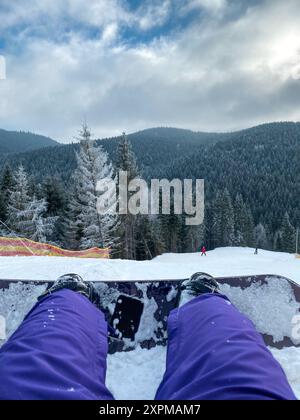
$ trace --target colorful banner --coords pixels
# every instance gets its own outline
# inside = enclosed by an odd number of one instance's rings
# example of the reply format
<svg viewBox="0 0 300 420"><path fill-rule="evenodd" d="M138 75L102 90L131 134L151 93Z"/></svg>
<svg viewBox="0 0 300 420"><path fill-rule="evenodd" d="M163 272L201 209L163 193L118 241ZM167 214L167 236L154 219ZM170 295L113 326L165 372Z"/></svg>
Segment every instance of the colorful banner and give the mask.
<svg viewBox="0 0 300 420"><path fill-rule="evenodd" d="M87 258L102 258L109 259L109 249L92 248L86 250L78 251L65 250L55 246L47 244L35 242L27 239L21 238L0 237L0 256L49 256L64 257Z"/></svg>

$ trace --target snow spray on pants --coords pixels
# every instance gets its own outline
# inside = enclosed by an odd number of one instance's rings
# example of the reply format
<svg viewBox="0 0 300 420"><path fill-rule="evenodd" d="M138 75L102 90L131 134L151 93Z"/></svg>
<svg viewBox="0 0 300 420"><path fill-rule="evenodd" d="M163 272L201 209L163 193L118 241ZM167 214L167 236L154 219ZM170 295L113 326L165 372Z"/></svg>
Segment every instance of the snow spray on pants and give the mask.
<svg viewBox="0 0 300 420"><path fill-rule="evenodd" d="M178 399L198 400L211 399L296 399L281 368L266 347L261 337L256 331L252 323L237 310L223 295L204 295L193 300L170 314L168 328L169 338L166 373L157 393L157 399L173 400ZM92 305L86 297L69 290L61 290L45 298L37 304L27 316L20 327L0 350L0 399L85 400L110 400L114 398L105 385L107 350L107 325L102 312Z"/></svg>
<svg viewBox="0 0 300 420"><path fill-rule="evenodd" d="M206 294L193 299L188 303L171 312L168 322L168 334L169 338L166 373L156 395L159 400L252 400L292 400L296 399L283 371L279 364L265 345L261 336L256 330L252 322L238 311L225 296L216 294Z"/></svg>
<svg viewBox="0 0 300 420"><path fill-rule="evenodd" d="M27 316L22 324L9 340L0 350L0 399L15 399L30 400L34 399L51 400L97 400L114 399L105 386L106 360L108 348L107 333L107 324L102 313L83 295L64 289L48 296L38 303Z"/></svg>

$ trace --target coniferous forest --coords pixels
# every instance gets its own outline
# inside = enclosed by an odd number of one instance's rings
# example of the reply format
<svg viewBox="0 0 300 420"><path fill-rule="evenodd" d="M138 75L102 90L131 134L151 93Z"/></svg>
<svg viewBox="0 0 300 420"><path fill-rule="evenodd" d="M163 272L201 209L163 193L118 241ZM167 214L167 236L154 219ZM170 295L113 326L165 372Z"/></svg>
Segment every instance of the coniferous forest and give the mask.
<svg viewBox="0 0 300 420"><path fill-rule="evenodd" d="M224 134L200 133L170 128L160 128L147 130L126 136L102 140L94 140L88 127L82 126L77 143L62 145L44 139L37 148L38 137L26 134L27 146L17 148L18 142L13 138L13 148L9 149L9 135L5 135L5 152L0 152L0 205L1 235L21 236L38 241L52 243L70 249L84 249L95 246L110 247L112 258L149 259L164 252L194 252L204 245L209 249L225 246L246 246L294 253L296 248L296 233L300 218L299 200L300 194L300 123L273 123L237 132ZM181 179L188 178L205 180L205 222L199 226L186 226L184 215L113 215L100 216L96 210L97 193L95 189L96 181L105 178L115 179L120 169L128 171L130 180L140 176L148 181L153 178Z"/></svg>

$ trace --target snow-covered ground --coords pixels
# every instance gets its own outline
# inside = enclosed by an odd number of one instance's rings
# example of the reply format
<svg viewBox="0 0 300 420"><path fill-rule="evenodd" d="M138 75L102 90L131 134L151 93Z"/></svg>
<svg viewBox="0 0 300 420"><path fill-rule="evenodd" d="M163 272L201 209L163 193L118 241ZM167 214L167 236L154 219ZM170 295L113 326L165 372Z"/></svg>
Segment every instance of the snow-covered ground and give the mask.
<svg viewBox="0 0 300 420"><path fill-rule="evenodd" d="M207 257L202 257L198 254L165 254L151 261L141 262L118 260L83 259L52 257L0 257L0 278L19 279L52 280L65 273L72 272L80 274L87 280L128 280L151 279L172 279L189 277L193 273L197 271L204 271L216 276L225 276L263 274L275 274L287 277L300 284L300 260L289 254L264 251L259 251L259 255L254 255L254 250L247 248L221 248L207 253ZM117 354L108 357L107 384L117 399L153 399L154 395L163 375L165 366L166 348L158 347L151 350L143 350L139 348L132 352ZM271 350L282 365L296 394L300 399L300 349L292 348L282 350Z"/></svg>
<svg viewBox="0 0 300 420"><path fill-rule="evenodd" d="M153 279L173 279L189 277L193 273L199 271L207 272L215 276L251 275L256 274L275 274L285 276L300 284L300 259L296 259L293 254L259 251L259 255L254 255L254 250L249 248L220 248L207 253L207 257L200 257L200 253L184 254L165 254L150 261L142 261L85 259L54 257L0 257L0 278L17 279L52 280L65 273L78 273L87 280L130 280Z"/></svg>

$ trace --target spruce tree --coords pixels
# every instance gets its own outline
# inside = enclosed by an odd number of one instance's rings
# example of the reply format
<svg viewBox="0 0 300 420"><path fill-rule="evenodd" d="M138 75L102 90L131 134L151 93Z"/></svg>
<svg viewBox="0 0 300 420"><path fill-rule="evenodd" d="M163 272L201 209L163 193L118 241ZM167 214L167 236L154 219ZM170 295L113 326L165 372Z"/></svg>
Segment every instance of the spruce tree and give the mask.
<svg viewBox="0 0 300 420"><path fill-rule="evenodd" d="M97 202L100 195L97 189L97 183L104 179L113 180L113 170L111 165L108 160L108 155L101 146L96 146L94 141L91 137L91 132L87 126L83 125L80 135L80 149L77 155L77 169L75 173L75 193L70 206L70 214L72 214L72 222L77 231L77 237L79 241L79 248L84 249L95 247L109 247L113 245L114 241L114 229L116 220L116 216L110 213L104 214L99 214L97 207Z"/></svg>
<svg viewBox="0 0 300 420"><path fill-rule="evenodd" d="M232 203L232 200L229 192L226 188L223 194L223 246L232 246L234 243L234 211Z"/></svg>
<svg viewBox="0 0 300 420"><path fill-rule="evenodd" d="M153 248L153 256L155 256L163 254L166 250L166 246L164 238L162 234L161 223L159 215L158 215L151 217L151 233Z"/></svg>
<svg viewBox="0 0 300 420"><path fill-rule="evenodd" d="M31 198L29 192L29 185L27 175L22 165L18 169L14 176L14 186L10 194L8 202L7 214L8 214L7 220L7 224L9 228L12 233L18 236L23 236L27 238L30 238L32 231L32 215L29 209L31 201Z"/></svg>
<svg viewBox="0 0 300 420"><path fill-rule="evenodd" d="M247 215L247 211L243 198L241 194L237 194L234 204L235 222L235 245L240 246L246 246L247 244L245 232L246 223Z"/></svg>
<svg viewBox="0 0 300 420"><path fill-rule="evenodd" d="M234 205L234 211L235 217L234 221L235 229L235 237L234 241L236 246L253 246L253 231L254 227L253 218L250 208L246 205L241 194L237 194Z"/></svg>
<svg viewBox="0 0 300 420"><path fill-rule="evenodd" d="M220 191L218 191L215 199L213 202L211 211L212 211L211 234L211 238L212 248L219 247L223 246L223 204L222 195Z"/></svg>
<svg viewBox="0 0 300 420"><path fill-rule="evenodd" d="M76 189L74 185L73 185L70 190L67 194L66 200L66 204L63 211L60 224L61 240L64 247L71 250L78 250L82 233L80 229L78 221L79 213L78 202L76 199Z"/></svg>
<svg viewBox="0 0 300 420"><path fill-rule="evenodd" d="M51 240L57 219L57 216L47 216L47 203L45 199L38 199L34 196L28 205L27 210L29 216L30 222L28 225L27 237L32 240L44 243L49 242L53 243L53 241Z"/></svg>
<svg viewBox="0 0 300 420"><path fill-rule="evenodd" d="M173 253L177 253L182 251L181 247L182 235L182 219L180 215L174 214L173 211L170 215L166 215L166 229L168 233L168 238L167 236L168 242L168 251Z"/></svg>
<svg viewBox="0 0 300 420"><path fill-rule="evenodd" d="M9 166L6 166L4 169L1 180L0 185L0 221L5 222L7 218L8 202L11 190L12 190L14 182L13 178L13 174Z"/></svg>
<svg viewBox="0 0 300 420"><path fill-rule="evenodd" d="M65 219L66 205L66 196L67 192L63 188L62 184L57 179L48 177L42 185L42 197L44 197L47 205L46 214L49 217L56 217L55 225L52 231L51 242L55 243L61 246L65 246L65 235L66 223Z"/></svg>
<svg viewBox="0 0 300 420"><path fill-rule="evenodd" d="M267 249L268 247L268 242L266 230L263 224L261 223L260 223L255 227L253 235L254 237L254 243L256 248Z"/></svg>
<svg viewBox="0 0 300 420"><path fill-rule="evenodd" d="M295 232L295 228L292 226L288 213L286 212L283 218L281 229L281 243L282 251L288 252L291 253L295 252L295 243L296 239Z"/></svg>
<svg viewBox="0 0 300 420"><path fill-rule="evenodd" d="M254 222L252 213L250 208L248 207L247 206L246 212L245 231L245 235L246 245L249 247L253 247L254 245Z"/></svg>
<svg viewBox="0 0 300 420"><path fill-rule="evenodd" d="M49 237L51 236L55 225L56 217L46 217L47 205L45 198L39 199L34 196L32 198L29 192L29 184L27 175L23 167L21 165L14 176L14 186L10 194L8 202L8 216L7 223L10 230L11 234L26 238L40 242L47 242Z"/></svg>
<svg viewBox="0 0 300 420"><path fill-rule="evenodd" d="M138 222L136 232L137 232L136 239L137 248L136 252L136 256L137 260L150 260L156 255L156 251L155 236L153 232L153 222L148 215L141 215L136 222Z"/></svg>
<svg viewBox="0 0 300 420"><path fill-rule="evenodd" d="M137 232L139 216L130 214L127 207L127 214L119 214L119 224L118 233L119 241L115 249L114 255L122 258L134 260L137 255ZM119 171L127 172L127 181L129 185L131 180L138 177L139 173L134 153L130 142L124 132L123 135L118 145L117 154L117 175L119 178ZM118 194L120 194L120 184L118 181ZM128 200L132 194L128 193Z"/></svg>
<svg viewBox="0 0 300 420"><path fill-rule="evenodd" d="M200 250L200 246L203 244L205 245L207 249L213 249L214 245L213 240L213 231L212 233L213 227L213 218L212 203L208 201L207 201L205 206L205 210L203 226L203 234L196 243L197 247L197 250Z"/></svg>
<svg viewBox="0 0 300 420"><path fill-rule="evenodd" d="M221 247L232 246L234 243L234 211L231 198L229 192L226 188L223 192L218 192L213 207L212 237L213 239L214 247Z"/></svg>
<svg viewBox="0 0 300 420"><path fill-rule="evenodd" d="M47 203L47 214L52 216L56 216L60 215L63 211L65 206L65 192L62 185L57 179L53 178L47 177L42 186L42 195L45 199Z"/></svg>

